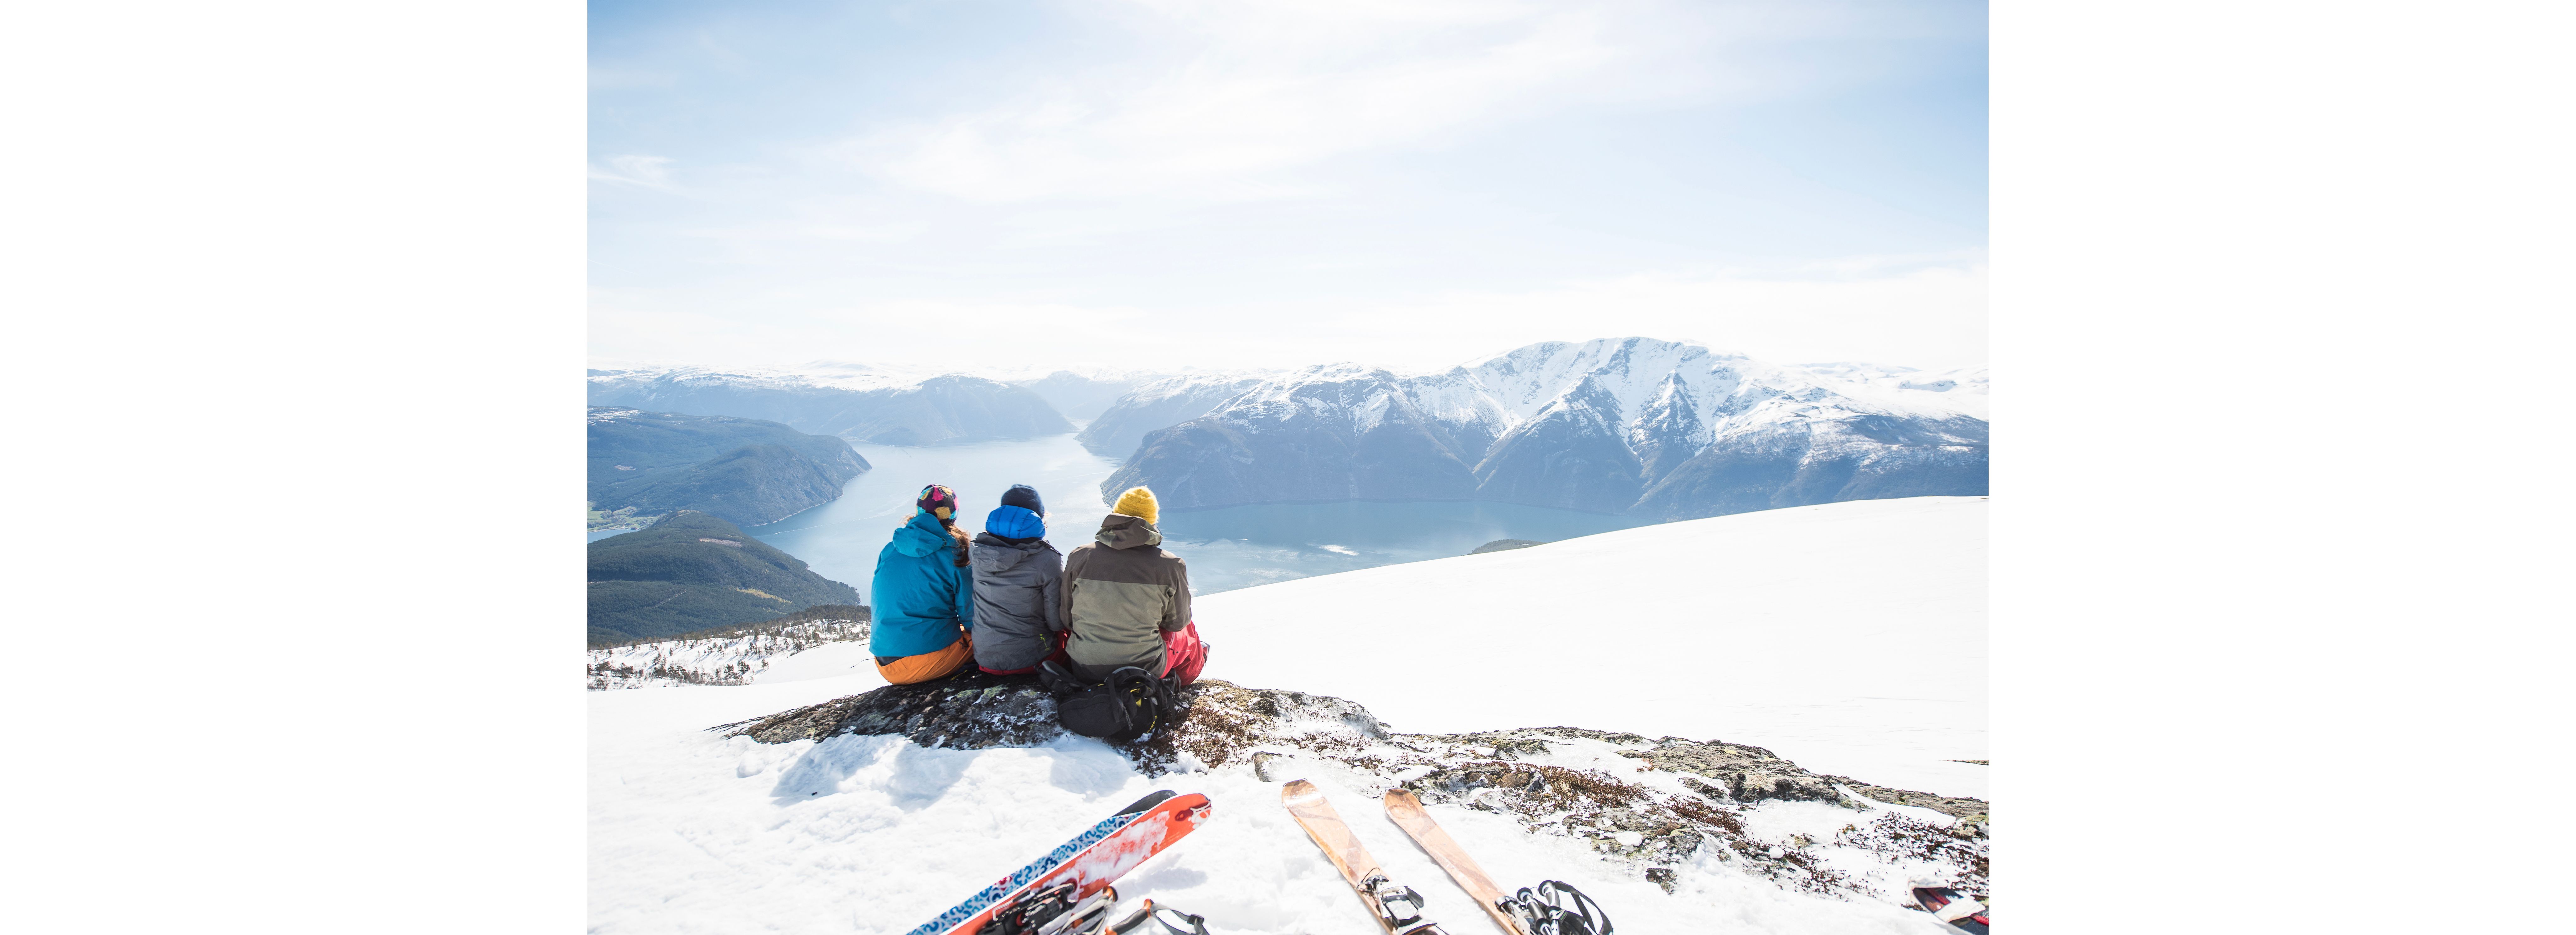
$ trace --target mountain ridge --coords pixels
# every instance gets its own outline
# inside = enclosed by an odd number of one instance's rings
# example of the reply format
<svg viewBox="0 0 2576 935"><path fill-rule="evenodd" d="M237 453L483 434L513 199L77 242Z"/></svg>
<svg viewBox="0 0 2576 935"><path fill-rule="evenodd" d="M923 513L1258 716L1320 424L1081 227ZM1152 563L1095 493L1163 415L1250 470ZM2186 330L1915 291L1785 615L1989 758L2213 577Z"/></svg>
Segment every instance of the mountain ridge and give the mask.
<svg viewBox="0 0 2576 935"><path fill-rule="evenodd" d="M1075 429L1047 400L1029 388L969 374L847 364L817 364L802 368L718 368L689 366L590 371L586 379L590 404L775 421L803 431L870 443L910 446L1067 433Z"/></svg>
<svg viewBox="0 0 2576 935"><path fill-rule="evenodd" d="M719 517L699 511L680 511L646 529L598 540L588 545L589 639L595 645L678 634L735 624L765 621L820 605L859 605L859 594L849 585L817 575L801 560L749 536Z"/></svg>
<svg viewBox="0 0 2576 935"><path fill-rule="evenodd" d="M1106 410L1079 438L1096 453L1111 454L1127 438L1137 439L1124 465L1103 486L1104 499L1139 483L1157 489L1167 509L1190 510L1259 503L1386 499L1488 500L1672 519L1883 496L1980 495L1986 493L1985 367L1934 372L1862 363L1776 365L1687 343L1633 337L1526 345L1441 371L1406 375L1356 364L1321 364L1295 370L1193 374L1147 383Z"/></svg>
<svg viewBox="0 0 2576 935"><path fill-rule="evenodd" d="M591 407L587 414L588 495L596 529L638 527L680 510L700 510L746 526L772 522L838 498L844 484L872 467L841 438L803 433L777 422L728 416L698 416L615 407Z"/></svg>

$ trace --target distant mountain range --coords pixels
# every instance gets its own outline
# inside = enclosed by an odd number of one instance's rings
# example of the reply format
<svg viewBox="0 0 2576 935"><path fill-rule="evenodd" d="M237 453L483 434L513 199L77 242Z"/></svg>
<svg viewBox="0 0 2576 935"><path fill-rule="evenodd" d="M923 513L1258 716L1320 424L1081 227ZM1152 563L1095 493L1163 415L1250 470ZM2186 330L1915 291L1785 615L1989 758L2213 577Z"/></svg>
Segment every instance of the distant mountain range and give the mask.
<svg viewBox="0 0 2576 935"><path fill-rule="evenodd" d="M589 640L594 646L687 633L721 626L767 620L820 605L858 605L860 597L851 586L814 574L803 561L748 536L734 525L707 513L683 510L646 529L616 535L589 544Z"/></svg>
<svg viewBox="0 0 2576 935"><path fill-rule="evenodd" d="M1067 433L1075 429L1047 398L1029 387L963 374L927 374L848 364L818 364L796 369L716 369L697 367L589 371L589 404L707 415L735 416L775 421L800 430L869 443L910 446ZM1098 390L1061 381L1046 388L1077 404Z"/></svg>
<svg viewBox="0 0 2576 935"><path fill-rule="evenodd" d="M753 525L772 522L837 498L845 482L871 468L845 441L835 436L807 434L776 422L728 416L703 416L598 406L588 409L588 489L594 528L636 528L681 510L697 510L736 524Z"/></svg>
<svg viewBox="0 0 2576 935"><path fill-rule="evenodd" d="M1987 492L1986 370L1982 367L1940 372L1864 364L1779 365L1681 342L1624 338L1531 344L1435 373L1410 374L1346 363L1301 368L1168 374L1098 370L976 375L856 364L816 363L790 369L717 370L691 367L591 371L593 403L759 418L868 443L914 445L1071 432L1067 417L1090 420L1076 437L1089 451L1125 462L1103 486L1105 500L1131 485L1151 485L1167 508L1185 510L1257 503L1369 499L1486 500L1669 520L1836 501L1930 495L1981 495Z"/></svg>
<svg viewBox="0 0 2576 935"><path fill-rule="evenodd" d="M1170 510L1257 503L1365 499L1489 500L1672 520L1826 502L1929 495L1982 495L1988 491L1984 367L1939 373L1858 364L1776 365L1678 342L1628 338L1530 345L1433 374L1407 375L1351 364L1322 365L1286 373L1204 374L1154 381L1127 393L1079 436L1101 454L1137 439L1124 465L1101 486L1105 498L1135 484L1151 486Z"/></svg>

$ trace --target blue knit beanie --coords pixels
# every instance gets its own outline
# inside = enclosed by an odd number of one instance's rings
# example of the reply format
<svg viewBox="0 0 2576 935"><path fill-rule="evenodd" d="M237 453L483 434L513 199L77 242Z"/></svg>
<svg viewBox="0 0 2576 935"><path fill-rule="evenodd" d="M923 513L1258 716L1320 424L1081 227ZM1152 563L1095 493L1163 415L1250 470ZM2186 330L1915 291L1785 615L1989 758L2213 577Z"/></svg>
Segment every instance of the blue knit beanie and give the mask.
<svg viewBox="0 0 2576 935"><path fill-rule="evenodd" d="M997 536L1016 539L1029 539L1042 538L1045 534L1044 522L1037 514L1023 507L1006 505L997 508L989 514L984 525L985 531Z"/></svg>
<svg viewBox="0 0 2576 935"><path fill-rule="evenodd" d="M1035 488L1024 484L1014 484L1002 496L1000 501L1003 505L1023 507L1041 516L1045 513L1043 502Z"/></svg>

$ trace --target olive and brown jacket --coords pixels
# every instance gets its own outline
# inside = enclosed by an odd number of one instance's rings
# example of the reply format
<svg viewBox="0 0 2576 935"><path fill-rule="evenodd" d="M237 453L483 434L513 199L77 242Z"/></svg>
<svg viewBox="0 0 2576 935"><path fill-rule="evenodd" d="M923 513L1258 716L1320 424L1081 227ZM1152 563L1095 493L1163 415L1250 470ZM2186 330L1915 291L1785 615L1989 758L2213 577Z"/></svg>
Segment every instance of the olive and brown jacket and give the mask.
<svg viewBox="0 0 2576 935"><path fill-rule="evenodd" d="M1138 517L1114 513L1105 518L1094 542L1075 548L1065 560L1061 592L1061 616L1072 636L1065 647L1077 675L1100 680L1121 666L1135 666L1158 673L1166 656L1162 634L1182 630L1192 619L1186 566L1182 559L1158 547L1163 537L1153 525Z"/></svg>

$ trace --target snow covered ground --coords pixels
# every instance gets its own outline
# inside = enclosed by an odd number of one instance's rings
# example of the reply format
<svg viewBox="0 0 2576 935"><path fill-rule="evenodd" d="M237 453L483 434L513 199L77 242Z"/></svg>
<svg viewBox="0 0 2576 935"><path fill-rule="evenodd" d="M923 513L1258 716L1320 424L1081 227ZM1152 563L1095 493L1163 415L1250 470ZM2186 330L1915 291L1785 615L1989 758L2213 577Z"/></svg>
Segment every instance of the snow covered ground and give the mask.
<svg viewBox="0 0 2576 935"><path fill-rule="evenodd" d="M1379 929L1279 803L1280 782L1263 782L1244 764L1148 780L1104 744L1073 737L1040 747L962 751L924 748L900 737L855 736L767 745L702 729L877 687L871 674L763 684L592 692L590 783L591 932L904 932L1146 792L1164 788L1208 794L1217 810L1206 826L1121 881L1120 890L1207 916L1212 932L1367 935ZM1938 933L1928 916L1892 904L1796 893L1706 856L1684 867L1670 896L1629 867L1599 858L1577 839L1528 834L1506 816L1435 804L1430 811L1496 879L1517 886L1562 878L1601 900L1621 932ZM1294 761L1272 769L1317 782L1391 877L1415 887L1456 935L1493 931L1476 906L1384 817L1366 779L1329 763ZM1823 839L1866 815L1816 802L1767 802L1755 809L1747 828L1785 843L1794 835ZM1551 757L1565 765L1633 774L1635 761L1571 744Z"/></svg>
<svg viewBox="0 0 2576 935"><path fill-rule="evenodd" d="M873 658L865 651L869 625L864 619L845 619L810 610L780 623L755 624L734 628L721 636L663 639L589 650L588 684L594 691L692 684L731 685L794 680L874 671Z"/></svg>
<svg viewBox="0 0 2576 935"><path fill-rule="evenodd" d="M1985 767L1950 760L1986 760L1986 498L1944 497L1844 502L1660 524L1522 549L1346 572L1212 595L1194 601L1195 620L1212 649L1208 673L1243 685L1286 688L1351 699L1403 731L1439 733L1559 725L1764 746L1812 770L1938 794L1985 798Z"/></svg>
<svg viewBox="0 0 2576 935"><path fill-rule="evenodd" d="M1197 603L1197 619L1214 648L1209 676L1352 699L1404 730L1422 732L1565 725L1762 745L1811 768L1890 786L1983 797L1982 768L1941 761L1984 758L1984 498L1852 502L1667 524L1505 552L1370 569L1213 595ZM895 736L845 736L770 745L706 729L879 688L861 644L842 642L771 660L750 684L673 686L590 693L590 908L592 932L904 932L1153 788L1206 793L1217 807L1210 824L1122 881L1121 889L1207 916L1216 933L1373 933L1374 923L1247 763L1147 779L1107 745L1075 737L1028 749L934 750ZM1431 813L1507 886L1566 879L1602 901L1622 932L1938 933L1928 916L1885 902L1794 892L1706 851L1679 869L1672 895L1571 837L1528 833L1506 815L1434 803ZM1290 759L1275 777L1315 780L1391 875L1421 891L1455 935L1491 931L1478 909L1380 813L1373 779L1330 761ZM1749 807L1747 833L1792 848L1887 811L1946 826L1949 818L1923 810L1767 800ZM1558 744L1558 765L1635 777L1637 761L1582 744ZM1892 890L1903 867L1855 864L1841 869Z"/></svg>

